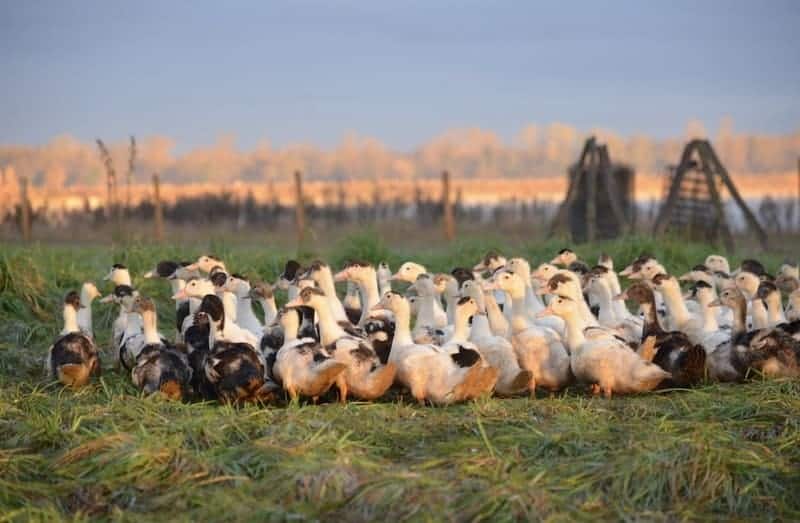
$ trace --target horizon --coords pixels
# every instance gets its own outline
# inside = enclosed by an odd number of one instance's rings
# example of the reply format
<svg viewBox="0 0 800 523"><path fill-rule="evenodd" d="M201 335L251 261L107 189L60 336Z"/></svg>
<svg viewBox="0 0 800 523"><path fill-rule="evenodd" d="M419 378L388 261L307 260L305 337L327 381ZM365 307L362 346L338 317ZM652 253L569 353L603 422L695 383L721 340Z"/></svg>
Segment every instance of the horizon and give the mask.
<svg viewBox="0 0 800 523"><path fill-rule="evenodd" d="M487 129L509 144L529 122L558 122L587 134L596 129L607 129L622 137L646 136L657 141L684 135L688 121L702 122L710 135L726 117L735 121L737 134L783 136L800 130L800 50L793 32L800 24L800 4L783 0L762 5L745 2L714 1L698 5L684 1L666 5L621 2L598 9L596 4L581 2L559 5L511 3L484 8L480 2L427 4L413 1L402 8L345 1L335 3L240 3L222 8L209 2L139 3L135 5L90 1L76 6L46 1L0 6L0 56L7 92L0 102L5 124L0 130L0 144L42 146L65 134L86 143L99 137L114 143L135 136L169 136L177 155L217 144L221 137L233 137L239 150L252 150L265 140L277 148L306 143L330 151L352 136L372 137L393 152L413 152L454 129Z"/></svg>

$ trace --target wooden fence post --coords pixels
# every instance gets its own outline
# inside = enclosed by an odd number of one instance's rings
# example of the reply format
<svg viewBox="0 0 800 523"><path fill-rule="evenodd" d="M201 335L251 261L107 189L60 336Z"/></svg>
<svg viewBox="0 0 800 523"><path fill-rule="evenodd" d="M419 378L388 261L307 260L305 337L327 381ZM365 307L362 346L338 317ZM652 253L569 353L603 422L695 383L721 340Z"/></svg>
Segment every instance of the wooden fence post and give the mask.
<svg viewBox="0 0 800 523"><path fill-rule="evenodd" d="M305 208L302 185L302 175L299 170L294 172L295 188L296 226L296 230L298 245L302 244L304 238L305 228Z"/></svg>
<svg viewBox="0 0 800 523"><path fill-rule="evenodd" d="M154 220L154 236L157 242L162 242L164 238L163 221L163 215L162 204L160 194L160 186L159 175L154 172L152 176L153 190Z"/></svg>
<svg viewBox="0 0 800 523"><path fill-rule="evenodd" d="M444 231L445 237L449 242L455 238L455 229L452 202L450 196L450 176L448 171L442 171L442 198L444 225Z"/></svg>
<svg viewBox="0 0 800 523"><path fill-rule="evenodd" d="M31 211L28 192L28 180L27 176L20 176L20 227L23 240L26 242L30 241L31 237Z"/></svg>

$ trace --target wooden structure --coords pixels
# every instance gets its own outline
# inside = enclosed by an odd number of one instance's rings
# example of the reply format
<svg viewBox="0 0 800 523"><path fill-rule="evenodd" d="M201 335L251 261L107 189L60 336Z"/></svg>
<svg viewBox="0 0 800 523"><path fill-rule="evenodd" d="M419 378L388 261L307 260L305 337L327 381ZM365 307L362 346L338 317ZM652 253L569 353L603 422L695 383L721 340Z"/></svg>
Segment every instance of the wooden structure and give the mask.
<svg viewBox="0 0 800 523"><path fill-rule="evenodd" d="M154 236L156 241L162 242L164 238L163 217L163 211L160 190L160 184L159 175L155 172L152 176L153 192L154 218Z"/></svg>
<svg viewBox="0 0 800 523"><path fill-rule="evenodd" d="M305 204L303 195L302 180L302 175L300 171L294 171L295 191L295 208L296 230L298 246L303 243L305 232Z"/></svg>
<svg viewBox="0 0 800 523"><path fill-rule="evenodd" d="M573 242L593 241L599 239L609 239L632 232L635 219L634 172L630 166L611 163L607 145L598 143L595 137L590 137L586 142L577 163L568 169L568 188L566 196L559 208L551 224L549 237L568 225Z"/></svg>
<svg viewBox="0 0 800 523"><path fill-rule="evenodd" d="M695 239L701 238L713 243L720 233L728 251L734 251L733 237L725 215L721 193L726 188L741 211L748 226L757 236L763 248L767 249L767 235L738 192L727 171L720 161L708 140L697 139L688 143L684 149L679 165L671 172L669 190L656 218L654 226L654 235L662 235L667 229L677 230Z"/></svg>

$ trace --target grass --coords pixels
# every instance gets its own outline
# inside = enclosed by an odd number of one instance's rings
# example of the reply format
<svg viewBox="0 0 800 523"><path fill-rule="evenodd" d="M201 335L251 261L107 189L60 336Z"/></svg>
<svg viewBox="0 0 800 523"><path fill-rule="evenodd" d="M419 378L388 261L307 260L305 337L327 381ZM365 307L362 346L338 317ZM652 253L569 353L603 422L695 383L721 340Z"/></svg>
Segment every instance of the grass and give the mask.
<svg viewBox="0 0 800 523"><path fill-rule="evenodd" d="M787 520L800 519L800 381L756 381L743 385L711 385L688 391L674 391L608 400L591 398L578 389L535 399L487 399L445 408L420 407L393 396L385 402L232 408L215 404L180 404L138 396L129 379L109 369L89 387L74 393L42 379L42 357L60 325L59 303L65 292L87 279L99 280L113 261L129 264L141 291L157 298L163 330L172 327L166 284L138 277L160 258L194 256L205 250L221 255L234 270L273 279L287 256L266 247L252 248L213 242L193 250L135 245L112 249L98 247L4 246L0 264L0 521L57 520L306 520L536 520L565 521L599 519L654 520L740 519ZM562 245L557 241L511 247L502 237L486 237L410 252L387 248L373 232L365 232L318 253L305 247L301 257L323 256L336 266L349 257L389 260L393 267L413 256L435 271L473 262L491 246L538 261L547 259ZM621 264L645 249L654 252L675 272L703 259L709 251L705 246L640 238L577 249L589 261L605 249ZM95 304L95 327L101 347L107 346L112 310ZM783 257L762 256L773 270Z"/></svg>

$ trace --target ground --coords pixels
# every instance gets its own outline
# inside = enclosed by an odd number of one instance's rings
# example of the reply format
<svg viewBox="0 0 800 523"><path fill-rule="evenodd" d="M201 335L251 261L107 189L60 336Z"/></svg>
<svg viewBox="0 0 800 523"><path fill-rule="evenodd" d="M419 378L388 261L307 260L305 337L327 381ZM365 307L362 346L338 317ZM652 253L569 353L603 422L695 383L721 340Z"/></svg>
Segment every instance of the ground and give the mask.
<svg viewBox="0 0 800 523"><path fill-rule="evenodd" d="M734 519L800 520L800 381L755 381L742 385L710 385L687 391L667 391L632 397L594 398L578 387L550 397L481 400L447 408L421 407L397 395L377 403L228 407L215 404L181 404L138 396L127 377L112 370L106 357L103 377L75 394L42 378L42 357L60 326L60 301L64 294L89 278L99 282L112 262L127 263L141 292L156 297L163 331L172 328L166 283L140 278L159 258L190 258L207 251L223 256L232 270L273 280L288 251L218 242L200 246L35 246L1 245L0 264L0 521L49 520L286 520L290 519L387 520L539 520L638 519L657 520ZM394 266L413 256L435 271L472 263L491 246L541 262L563 246L561 242L509 242L501 237L463 240L451 246L389 250L374 233L363 233L319 248L303 247L299 257L323 256L337 267L347 258L386 259ZM643 250L655 253L677 272L703 260L709 247L639 238L576 249L588 261L605 249L620 266ZM95 304L94 318L100 346L107 346L112 308ZM774 271L783 256L759 255Z"/></svg>

